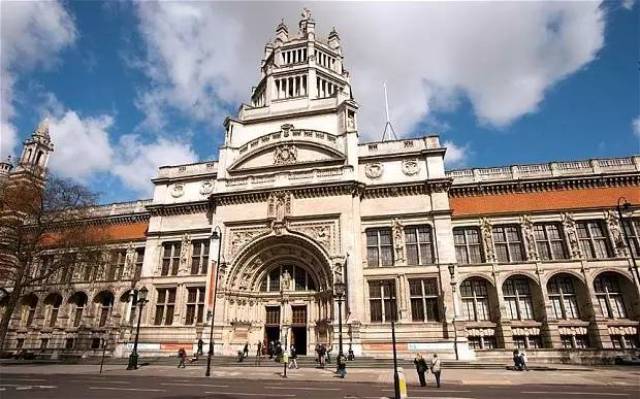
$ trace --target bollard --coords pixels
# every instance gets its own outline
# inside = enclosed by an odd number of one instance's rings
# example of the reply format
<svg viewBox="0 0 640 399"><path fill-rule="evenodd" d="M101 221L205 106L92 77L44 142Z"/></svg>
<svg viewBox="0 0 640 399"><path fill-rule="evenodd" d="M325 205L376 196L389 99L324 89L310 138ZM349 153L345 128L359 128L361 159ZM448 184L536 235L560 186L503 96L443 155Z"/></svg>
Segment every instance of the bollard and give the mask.
<svg viewBox="0 0 640 399"><path fill-rule="evenodd" d="M407 399L408 397L407 390L406 377L404 371L402 367L398 368L399 390L400 397L396 399Z"/></svg>

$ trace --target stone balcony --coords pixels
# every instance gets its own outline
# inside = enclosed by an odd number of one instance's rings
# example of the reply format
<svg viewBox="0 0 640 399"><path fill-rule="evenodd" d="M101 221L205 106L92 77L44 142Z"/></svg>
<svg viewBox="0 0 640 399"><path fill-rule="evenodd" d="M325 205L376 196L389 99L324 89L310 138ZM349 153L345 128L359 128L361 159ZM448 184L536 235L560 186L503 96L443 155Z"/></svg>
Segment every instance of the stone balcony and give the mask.
<svg viewBox="0 0 640 399"><path fill-rule="evenodd" d="M571 176L593 175L626 172L640 172L640 155L631 157L604 159L598 159L564 162L553 162L540 164L515 165L500 167L463 169L446 171L446 176L453 179L453 185L462 184L531 179Z"/></svg>
<svg viewBox="0 0 640 399"><path fill-rule="evenodd" d="M214 174L217 173L218 163L217 161L209 161L190 164L170 166L163 166L159 168L158 177L153 179L154 182L164 179L172 179L195 176Z"/></svg>

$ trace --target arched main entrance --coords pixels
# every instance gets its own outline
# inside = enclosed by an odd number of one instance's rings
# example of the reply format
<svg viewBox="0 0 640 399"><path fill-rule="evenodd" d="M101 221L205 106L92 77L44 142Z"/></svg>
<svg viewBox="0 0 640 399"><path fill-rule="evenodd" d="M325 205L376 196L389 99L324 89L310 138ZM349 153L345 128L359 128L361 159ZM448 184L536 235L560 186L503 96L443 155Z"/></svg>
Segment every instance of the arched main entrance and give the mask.
<svg viewBox="0 0 640 399"><path fill-rule="evenodd" d="M284 345L294 344L299 354L305 354L317 343L329 343L332 312L332 287L333 277L328 254L320 245L308 237L294 232L278 235L272 234L256 239L239 253L231 263L227 273L222 278L221 287L223 291L218 299L223 299L225 303L224 316L224 323L227 328L229 349L235 350L248 342L253 349L258 342L280 341Z"/></svg>

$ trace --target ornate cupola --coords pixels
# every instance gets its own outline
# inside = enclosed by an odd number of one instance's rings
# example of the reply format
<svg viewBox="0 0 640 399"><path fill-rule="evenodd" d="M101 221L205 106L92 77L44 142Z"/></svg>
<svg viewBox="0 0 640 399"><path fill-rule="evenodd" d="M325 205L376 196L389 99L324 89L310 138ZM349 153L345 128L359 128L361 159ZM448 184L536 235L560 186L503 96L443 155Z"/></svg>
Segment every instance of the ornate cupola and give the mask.
<svg viewBox="0 0 640 399"><path fill-rule="evenodd" d="M44 176L50 155L54 147L49 134L49 123L47 119L44 119L38 126L36 130L32 133L31 137L24 142L23 151L18 166L18 171L29 171Z"/></svg>
<svg viewBox="0 0 640 399"><path fill-rule="evenodd" d="M5 161L0 161L0 180L2 180L7 177L13 168L13 165L10 154Z"/></svg>
<svg viewBox="0 0 640 399"><path fill-rule="evenodd" d="M281 44L287 42L289 37L288 34L288 28L286 24L285 25L284 20L282 20L278 25L276 29L276 37L275 39L276 43L280 43Z"/></svg>

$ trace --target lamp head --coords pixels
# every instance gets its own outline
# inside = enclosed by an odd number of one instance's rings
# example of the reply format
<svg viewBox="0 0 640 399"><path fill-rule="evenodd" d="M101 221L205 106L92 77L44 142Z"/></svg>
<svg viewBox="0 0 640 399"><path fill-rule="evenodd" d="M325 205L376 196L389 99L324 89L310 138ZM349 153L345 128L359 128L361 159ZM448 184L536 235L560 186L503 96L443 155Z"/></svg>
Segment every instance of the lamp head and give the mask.
<svg viewBox="0 0 640 399"><path fill-rule="evenodd" d="M346 289L346 285L345 284L340 277L334 284L334 291L337 296L342 297L345 293Z"/></svg>
<svg viewBox="0 0 640 399"><path fill-rule="evenodd" d="M448 264L448 270L451 277L453 280L455 273L455 266L454 264L450 264L449 266Z"/></svg>
<svg viewBox="0 0 640 399"><path fill-rule="evenodd" d="M215 240L219 240L220 236L220 235L217 230L214 230L211 235L211 238Z"/></svg>
<svg viewBox="0 0 640 399"><path fill-rule="evenodd" d="M622 209L625 211L627 211L631 210L631 206L632 206L630 202L626 200L625 200L622 205Z"/></svg>
<svg viewBox="0 0 640 399"><path fill-rule="evenodd" d="M138 301L145 301L147 297L148 291L148 290L145 286L138 291Z"/></svg>

